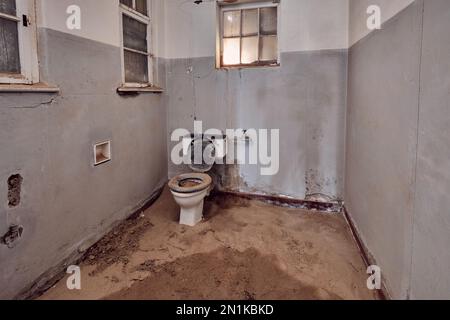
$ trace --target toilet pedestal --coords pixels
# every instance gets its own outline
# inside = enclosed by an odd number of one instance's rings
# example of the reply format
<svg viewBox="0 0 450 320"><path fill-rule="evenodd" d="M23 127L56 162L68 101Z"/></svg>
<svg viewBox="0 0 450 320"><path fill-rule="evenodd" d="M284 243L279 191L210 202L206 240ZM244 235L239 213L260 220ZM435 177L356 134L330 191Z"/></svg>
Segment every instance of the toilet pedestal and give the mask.
<svg viewBox="0 0 450 320"><path fill-rule="evenodd" d="M201 203L196 206L189 208L181 208L180 213L180 224L182 225L186 225L192 227L193 227L203 220L203 212L204 202L202 199Z"/></svg>
<svg viewBox="0 0 450 320"><path fill-rule="evenodd" d="M209 188L211 184L209 180L207 180L207 188L203 190L191 193L181 193L171 190L172 193L176 202L180 207L180 224L189 226L193 227L203 220L203 216L204 200L211 190Z"/></svg>

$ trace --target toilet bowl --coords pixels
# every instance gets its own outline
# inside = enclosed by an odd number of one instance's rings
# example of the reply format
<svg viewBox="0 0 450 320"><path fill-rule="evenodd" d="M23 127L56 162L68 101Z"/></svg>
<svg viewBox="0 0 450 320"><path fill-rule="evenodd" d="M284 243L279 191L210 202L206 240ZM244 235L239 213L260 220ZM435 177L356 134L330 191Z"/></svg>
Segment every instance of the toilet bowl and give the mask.
<svg viewBox="0 0 450 320"><path fill-rule="evenodd" d="M170 190L176 202L180 207L180 224L190 226L194 226L200 222L203 218L203 212L204 200L209 194L212 188L212 179L209 175L202 173L186 173L178 176L170 180L169 185Z"/></svg>

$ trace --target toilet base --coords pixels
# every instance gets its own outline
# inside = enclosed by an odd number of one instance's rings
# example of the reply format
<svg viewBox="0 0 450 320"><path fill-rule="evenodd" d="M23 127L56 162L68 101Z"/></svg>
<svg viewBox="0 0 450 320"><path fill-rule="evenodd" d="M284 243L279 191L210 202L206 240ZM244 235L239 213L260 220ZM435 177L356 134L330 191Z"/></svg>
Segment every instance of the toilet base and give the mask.
<svg viewBox="0 0 450 320"><path fill-rule="evenodd" d="M186 225L192 227L196 226L198 223L202 221L203 217L204 200L202 200L198 205L193 207L187 208L181 208L180 211L180 222L178 222L182 225Z"/></svg>
<svg viewBox="0 0 450 320"><path fill-rule="evenodd" d="M180 206L180 224L189 226L193 227L202 221L203 217L204 201L206 197L210 191L208 186L208 188L199 192L191 193L181 193L175 192L171 190L174 197L175 202Z"/></svg>

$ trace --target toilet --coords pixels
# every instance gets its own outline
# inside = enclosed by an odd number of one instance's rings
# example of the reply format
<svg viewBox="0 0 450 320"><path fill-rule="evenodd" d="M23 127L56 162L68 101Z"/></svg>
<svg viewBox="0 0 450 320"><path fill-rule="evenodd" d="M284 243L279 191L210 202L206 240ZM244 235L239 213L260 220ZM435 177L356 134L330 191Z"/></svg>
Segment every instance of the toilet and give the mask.
<svg viewBox="0 0 450 320"><path fill-rule="evenodd" d="M176 202L180 207L180 224L190 226L194 226L200 222L203 218L203 212L204 200L210 193L212 185L212 180L209 175L200 173L189 173L180 175L172 179L169 183L169 187Z"/></svg>
<svg viewBox="0 0 450 320"><path fill-rule="evenodd" d="M185 156L190 157L192 163L189 167L193 172L179 175L171 179L168 186L176 202L180 207L180 224L193 227L199 223L203 218L204 199L208 196L213 188L213 182L211 177L207 174L212 168L217 155L216 148L216 139L209 137L202 136L198 138L191 138ZM204 155L206 149L211 157L208 159L200 159L201 161L194 161L195 157L195 150L200 150Z"/></svg>

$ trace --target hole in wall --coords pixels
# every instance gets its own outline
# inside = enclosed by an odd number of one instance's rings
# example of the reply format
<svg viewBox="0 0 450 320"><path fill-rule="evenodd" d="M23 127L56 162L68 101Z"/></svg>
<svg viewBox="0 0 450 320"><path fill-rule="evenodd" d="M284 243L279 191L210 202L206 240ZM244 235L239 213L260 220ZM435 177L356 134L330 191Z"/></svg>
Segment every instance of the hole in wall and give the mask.
<svg viewBox="0 0 450 320"><path fill-rule="evenodd" d="M11 225L7 233L0 239L2 244L6 245L7 247L11 249L12 248L16 245L17 241L22 237L23 231L24 230L23 226L17 225Z"/></svg>
<svg viewBox="0 0 450 320"><path fill-rule="evenodd" d="M23 179L23 178L20 174L16 174L11 176L8 178L8 204L10 208L16 207L20 204L21 198L21 190Z"/></svg>
<svg viewBox="0 0 450 320"><path fill-rule="evenodd" d="M112 142L109 141L105 142L94 145L94 165L96 166L110 161L111 159L111 143Z"/></svg>

